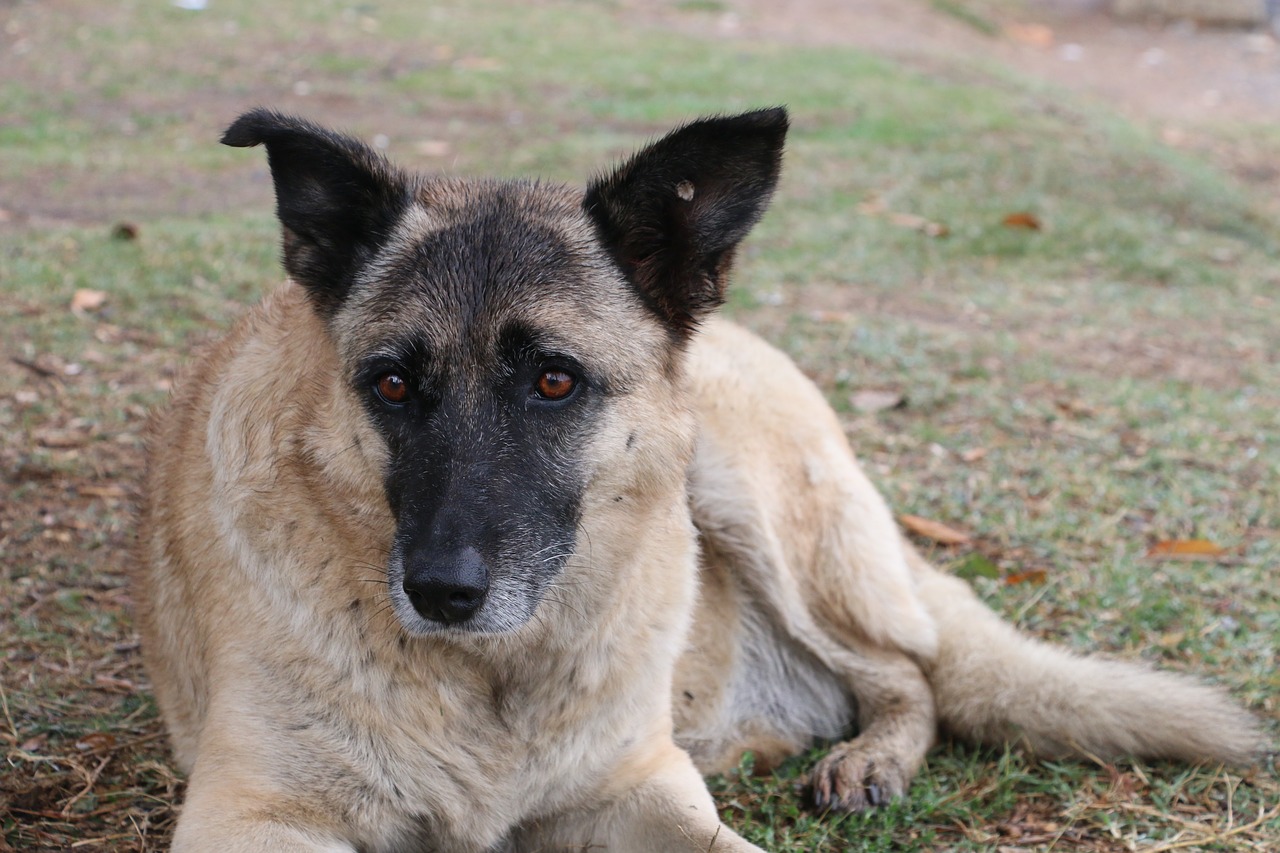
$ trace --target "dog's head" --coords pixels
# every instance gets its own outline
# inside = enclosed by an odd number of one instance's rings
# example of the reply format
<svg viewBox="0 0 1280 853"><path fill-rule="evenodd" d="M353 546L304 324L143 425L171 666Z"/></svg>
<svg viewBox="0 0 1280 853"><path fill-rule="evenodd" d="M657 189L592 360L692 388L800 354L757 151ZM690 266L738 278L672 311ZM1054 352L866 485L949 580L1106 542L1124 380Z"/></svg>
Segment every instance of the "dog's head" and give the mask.
<svg viewBox="0 0 1280 853"><path fill-rule="evenodd" d="M402 625L412 633L501 633L527 623L574 553L607 572L583 535L583 516L593 507L639 501L657 485L683 500L683 477L694 437L679 385L681 353L700 320L721 303L734 248L762 214L776 183L787 122L785 110L772 109L694 122L664 137L582 191L533 183L436 179L404 175L360 142L300 120L263 110L244 114L222 139L229 146L266 145L277 197L286 271L307 293L334 341L351 392L364 408L387 498L396 526L388 567L391 598ZM639 505L624 516L644 524L645 508Z"/></svg>

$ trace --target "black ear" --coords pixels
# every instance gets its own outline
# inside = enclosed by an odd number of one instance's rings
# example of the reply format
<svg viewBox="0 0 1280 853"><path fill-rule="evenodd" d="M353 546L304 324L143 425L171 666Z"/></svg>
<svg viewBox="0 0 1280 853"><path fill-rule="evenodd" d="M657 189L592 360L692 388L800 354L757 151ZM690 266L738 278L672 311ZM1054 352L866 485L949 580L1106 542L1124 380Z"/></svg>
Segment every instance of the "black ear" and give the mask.
<svg viewBox="0 0 1280 853"><path fill-rule="evenodd" d="M277 214L283 228L284 264L289 275L305 287L322 313L330 316L344 298L357 271L389 237L410 199L408 182L379 155L360 142L293 117L258 108L241 116L226 130L221 143L238 148L265 144L277 198Z"/></svg>
<svg viewBox="0 0 1280 853"><path fill-rule="evenodd" d="M734 249L763 213L777 183L788 119L784 108L771 108L731 117L706 118L681 127L637 154L612 174L590 184L583 205L594 221L603 242L647 304L679 333L688 334L702 317L721 304Z"/></svg>

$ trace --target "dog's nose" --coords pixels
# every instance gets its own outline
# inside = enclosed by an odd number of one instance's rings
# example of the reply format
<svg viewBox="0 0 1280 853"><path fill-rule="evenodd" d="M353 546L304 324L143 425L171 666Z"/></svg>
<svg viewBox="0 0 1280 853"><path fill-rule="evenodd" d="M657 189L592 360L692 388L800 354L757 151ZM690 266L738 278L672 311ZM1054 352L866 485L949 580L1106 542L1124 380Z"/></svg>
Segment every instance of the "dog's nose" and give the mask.
<svg viewBox="0 0 1280 853"><path fill-rule="evenodd" d="M487 563L475 548L467 547L452 553L420 553L407 556L405 562L404 590L415 610L426 619L447 624L455 624L471 619L483 605L489 588L489 575Z"/></svg>

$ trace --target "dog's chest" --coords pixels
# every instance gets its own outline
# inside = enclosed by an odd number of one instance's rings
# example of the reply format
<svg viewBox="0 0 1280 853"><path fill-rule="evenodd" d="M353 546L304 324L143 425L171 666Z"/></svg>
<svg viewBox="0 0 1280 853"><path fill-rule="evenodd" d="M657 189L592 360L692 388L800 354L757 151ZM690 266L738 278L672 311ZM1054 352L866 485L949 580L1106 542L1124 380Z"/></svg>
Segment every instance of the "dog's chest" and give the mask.
<svg viewBox="0 0 1280 853"><path fill-rule="evenodd" d="M323 713L312 715L319 722L307 733L314 749L326 756L323 763L342 769L331 776L327 800L352 804L349 817L368 850L480 851L497 849L514 826L537 816L554 813L596 788L654 710L627 703L591 701L600 684L586 689L572 661L527 661L509 677L473 671L453 661L413 661L412 671L402 665L366 669L348 683L341 696L322 696Z"/></svg>

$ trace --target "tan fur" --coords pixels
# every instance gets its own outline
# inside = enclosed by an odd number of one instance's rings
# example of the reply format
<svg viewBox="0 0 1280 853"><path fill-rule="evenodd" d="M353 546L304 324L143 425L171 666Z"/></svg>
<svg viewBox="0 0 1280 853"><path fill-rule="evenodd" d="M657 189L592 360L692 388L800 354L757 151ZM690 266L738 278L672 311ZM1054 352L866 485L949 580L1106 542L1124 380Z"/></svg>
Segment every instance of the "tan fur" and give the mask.
<svg viewBox="0 0 1280 853"><path fill-rule="evenodd" d="M680 662L674 694L678 738L706 773L732 768L747 748L764 754L770 761L808 746L814 736L838 737L851 715L828 691L839 686L856 698L861 734L838 747L814 769L815 794L834 805L859 808L874 798L903 793L940 725L968 739L991 743L1018 742L1042 754L1112 758L1127 755L1248 764L1264 746L1255 720L1220 691L1131 663L1081 657L1023 636L983 605L965 582L934 570L902 537L880 497L857 467L834 415L811 382L780 352L731 323L709 322L691 352L689 376L702 430L690 481L694 517L704 538L704 582L690 650ZM753 661L772 656L775 665L762 667Z"/></svg>
<svg viewBox="0 0 1280 853"><path fill-rule="evenodd" d="M435 810L432 842L448 850L483 850L508 838L514 849L606 838L610 850L701 849L751 849L721 826L689 761L670 741L671 717L660 683L674 683L675 735L703 772L730 769L748 748L772 762L846 730L856 701L862 734L834 750L815 773L818 788L861 804L869 785L900 794L932 743L937 720L979 740L1021 739L1037 750L1247 761L1258 740L1249 718L1213 690L1126 664L1083 659L1029 641L998 620L963 583L937 573L904 544L886 507L854 464L835 419L813 386L778 352L730 323L709 322L691 350L687 381L701 430L689 479L693 512L703 538L703 580L695 625L674 677L670 671L693 601L693 538L680 477L682 446L693 447L693 422L665 401L653 448L671 474L664 482L622 481L630 501L603 500L589 512L593 559L623 570L599 590L565 586L563 605L508 643L511 659L422 640L404 643L387 608L352 605L373 600L390 526L379 488L377 442L365 435L366 456L351 451L353 437L369 431L338 380L337 358L297 288L289 285L258 308L184 380L153 444L142 623L157 696L191 787L176 843L178 849L252 850L288 844L315 850L394 849L423 832L400 803L430 803ZM601 744L626 742L625 752L601 756Z"/></svg>
<svg viewBox="0 0 1280 853"><path fill-rule="evenodd" d="M859 809L904 793L941 725L981 741L1017 740L1046 753L1137 754L1242 762L1260 745L1256 724L1216 691L1133 665L1076 657L1022 637L983 606L964 583L936 572L904 542L886 505L862 473L821 393L778 351L727 321L709 320L683 349L604 257L572 191L424 182L366 275L386 277L428 235L466 217L474 193L508 193L503 209L554 234L590 279L596 300L536 300L504 308L553 335L560 350L606 366L615 388L578 453L588 466L574 551L532 617L505 633L411 636L388 594L387 565L395 524L384 487L391 452L352 389L352 359L395 332L451 340L467 333L464 322L442 315L430 290L360 290L329 326L298 284L288 283L253 310L184 376L153 430L136 584L146 660L179 765L191 779L174 846L179 851L542 851L748 851L756 849L721 824L699 773L732 769L747 749L765 766L857 725L858 737L837 745L814 771L815 798L826 808Z"/></svg>
<svg viewBox="0 0 1280 853"><path fill-rule="evenodd" d="M721 826L693 764L672 744L668 686L693 605L695 544L682 475L693 446L694 422L665 381L635 389L624 407L661 408L665 417L647 425L636 453L618 453L638 412L596 437L598 498L584 508L582 528L589 543L576 582L563 584L534 621L498 642L468 644L404 638L378 590L391 523L380 487L381 452L344 382L336 353L299 288L290 284L252 312L178 387L170 412L153 435L148 501L144 512L141 623L155 690L190 790L174 846L181 850L341 849L398 850L413 844L450 851L485 851L505 842L513 829L584 841L600 831L620 850L753 849Z"/></svg>

